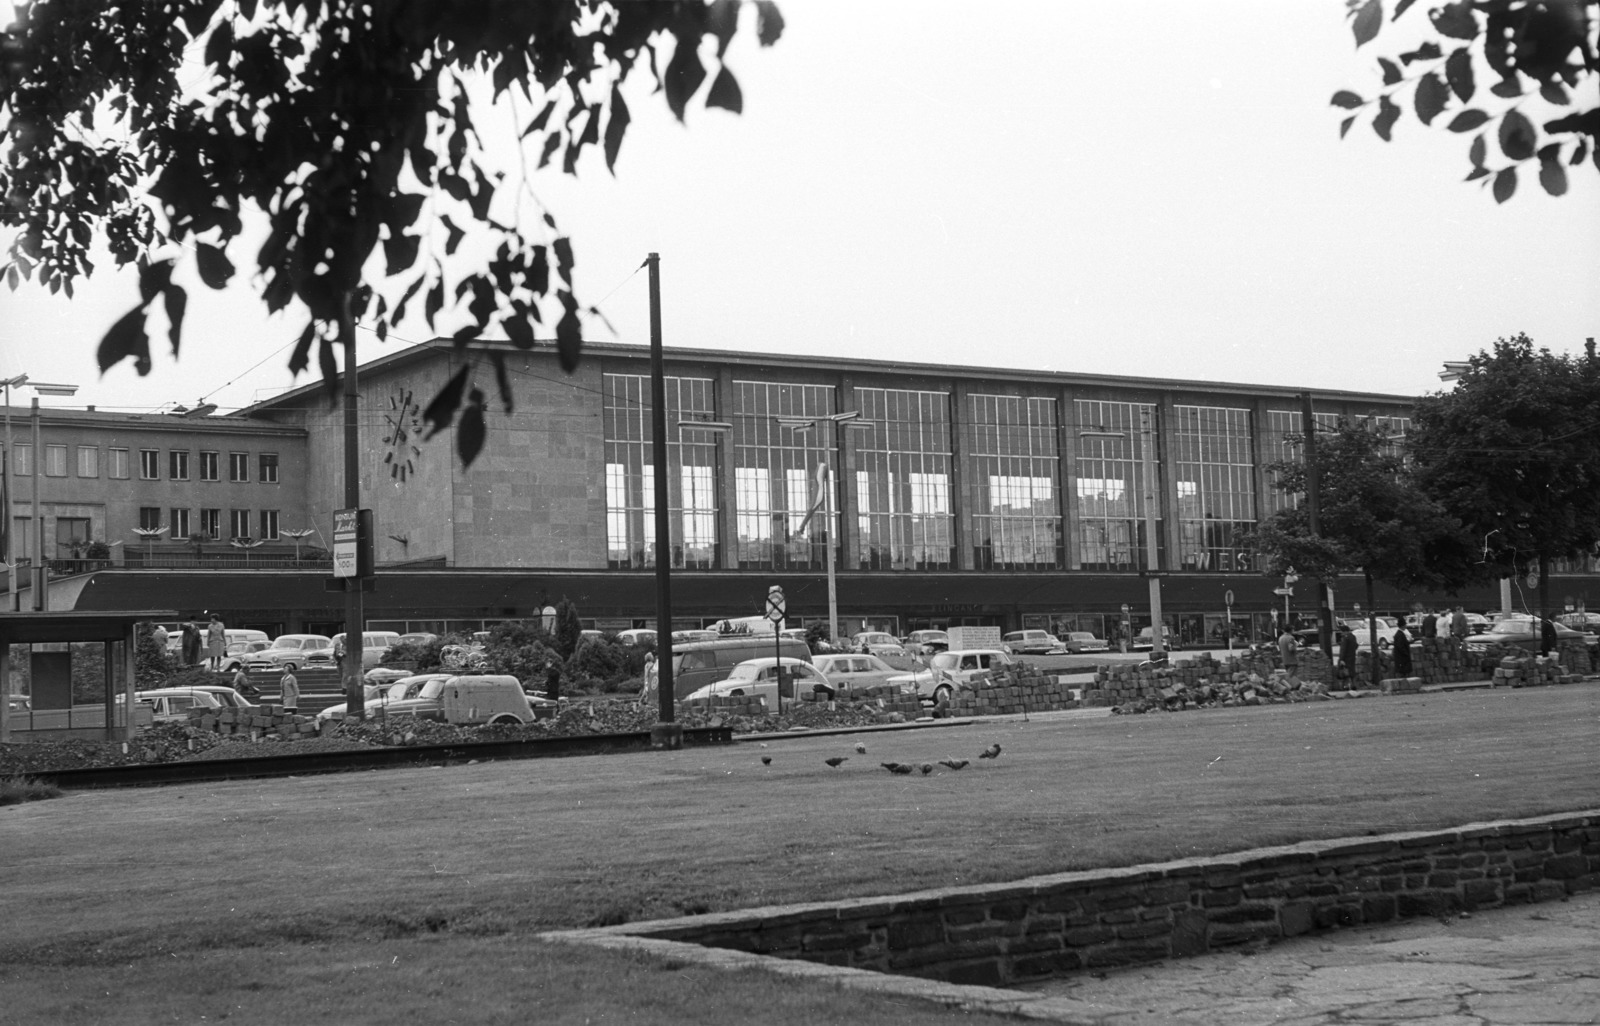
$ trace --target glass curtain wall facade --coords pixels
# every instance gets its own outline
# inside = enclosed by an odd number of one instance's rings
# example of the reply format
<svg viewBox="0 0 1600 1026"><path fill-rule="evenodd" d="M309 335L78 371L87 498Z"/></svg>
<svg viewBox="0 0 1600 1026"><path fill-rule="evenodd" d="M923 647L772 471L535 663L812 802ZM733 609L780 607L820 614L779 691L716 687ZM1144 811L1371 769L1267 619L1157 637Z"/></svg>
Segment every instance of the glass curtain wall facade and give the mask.
<svg viewBox="0 0 1600 1026"><path fill-rule="evenodd" d="M1260 460L1262 465L1292 461L1298 462L1302 459L1303 439L1303 417L1301 411L1267 410L1265 438ZM1279 474L1266 470L1266 493L1261 496L1259 516L1264 519L1281 510L1298 508L1302 493L1285 493L1278 485ZM1319 435L1335 432L1338 427L1339 416L1331 413L1315 413L1315 424Z"/></svg>
<svg viewBox="0 0 1600 1026"><path fill-rule="evenodd" d="M1128 571L1146 568L1143 471L1144 441L1141 433L1140 410L1149 410L1155 448L1150 459L1159 462L1159 432L1154 405L1076 399L1074 406L1074 428L1079 434L1074 464L1078 515L1073 569L1112 571ZM1158 547L1162 547L1160 480L1156 474L1154 511Z"/></svg>
<svg viewBox="0 0 1600 1026"><path fill-rule="evenodd" d="M1253 564L1244 541L1255 522L1254 467L1250 410L1179 405L1175 407L1172 434L1179 535L1179 565L1184 569L1219 571L1249 571Z"/></svg>
<svg viewBox="0 0 1600 1026"><path fill-rule="evenodd" d="M779 424L775 418L821 418L835 413L835 390L830 386L737 381L733 382L733 451L737 565L742 569L822 569L825 565L823 512L807 520L814 496L818 463L827 463L832 480L837 482L838 444L835 426L825 421L807 430ZM834 499L834 521L837 525L841 503L836 489ZM838 534L834 530L835 556L839 559Z"/></svg>
<svg viewBox="0 0 1600 1026"><path fill-rule="evenodd" d="M1014 570L1061 569L1066 565L1060 500L1056 401L1052 399L976 394L970 396L970 431L973 568Z"/></svg>
<svg viewBox="0 0 1600 1026"><path fill-rule="evenodd" d="M945 570L954 568L954 536L951 498L952 446L950 396L944 392L860 388L854 389L864 428L857 429L855 441L857 456L856 489L859 565L861 569L910 570Z"/></svg>
<svg viewBox="0 0 1600 1026"><path fill-rule="evenodd" d="M640 568L656 566L654 475L649 376L645 375L605 374L604 403L608 566L612 568ZM717 469L717 434L677 426L680 420L715 420L712 379L669 377L665 379L668 491L671 536L668 543L673 568L712 569L719 563L716 493Z"/></svg>

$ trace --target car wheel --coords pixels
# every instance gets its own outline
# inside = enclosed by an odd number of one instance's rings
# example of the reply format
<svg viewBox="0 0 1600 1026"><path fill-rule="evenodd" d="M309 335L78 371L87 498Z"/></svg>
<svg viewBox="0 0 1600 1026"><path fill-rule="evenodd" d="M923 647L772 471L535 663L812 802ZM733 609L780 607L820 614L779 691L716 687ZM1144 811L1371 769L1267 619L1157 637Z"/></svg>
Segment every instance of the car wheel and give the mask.
<svg viewBox="0 0 1600 1026"><path fill-rule="evenodd" d="M933 691L933 700L936 705L950 701L953 691L948 685L940 685Z"/></svg>
<svg viewBox="0 0 1600 1026"><path fill-rule="evenodd" d="M293 673L298 672L299 668L297 664L291 662L283 664L283 669L288 672Z"/></svg>
<svg viewBox="0 0 1600 1026"><path fill-rule="evenodd" d="M745 692L741 689L736 689L727 693L731 696L743 696Z"/></svg>
<svg viewBox="0 0 1600 1026"><path fill-rule="evenodd" d="M520 725L522 721L513 714L502 714L496 716L489 721L489 725Z"/></svg>

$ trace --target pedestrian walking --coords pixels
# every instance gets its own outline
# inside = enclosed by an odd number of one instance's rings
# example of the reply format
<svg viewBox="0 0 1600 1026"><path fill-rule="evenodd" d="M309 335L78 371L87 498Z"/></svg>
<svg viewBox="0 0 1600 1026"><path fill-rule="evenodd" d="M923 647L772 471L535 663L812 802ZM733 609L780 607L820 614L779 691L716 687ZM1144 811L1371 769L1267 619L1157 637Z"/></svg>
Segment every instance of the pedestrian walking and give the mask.
<svg viewBox="0 0 1600 1026"><path fill-rule="evenodd" d="M167 631L161 624L156 624L151 633L152 640L164 656L165 655L169 636Z"/></svg>
<svg viewBox="0 0 1600 1026"><path fill-rule="evenodd" d="M1411 640L1403 622L1399 622L1391 644L1395 671L1397 677L1410 677L1412 672Z"/></svg>
<svg viewBox="0 0 1600 1026"><path fill-rule="evenodd" d="M286 668L280 680L280 702L284 712L292 714L297 712L300 695L298 682L292 670Z"/></svg>
<svg viewBox="0 0 1600 1026"><path fill-rule="evenodd" d="M183 624L181 642L182 661L184 665L194 665L199 662L201 642L200 633L195 623L191 621Z"/></svg>
<svg viewBox="0 0 1600 1026"><path fill-rule="evenodd" d="M214 672L221 672L226 648L226 631L224 625L217 614L212 614L206 630L206 640L208 656L207 661L208 668Z"/></svg>
<svg viewBox="0 0 1600 1026"><path fill-rule="evenodd" d="M259 690L250 680L246 670L242 665L237 668L232 681L232 686L234 690L247 699L252 699L259 696Z"/></svg>
<svg viewBox="0 0 1600 1026"><path fill-rule="evenodd" d="M1354 633L1348 628L1344 628L1341 634L1339 646L1340 674L1343 678L1350 682L1350 687L1354 688L1355 668L1358 645Z"/></svg>
<svg viewBox="0 0 1600 1026"><path fill-rule="evenodd" d="M1547 655L1558 649L1559 643L1558 635L1553 622L1547 618L1542 618L1541 623L1541 654Z"/></svg>
<svg viewBox="0 0 1600 1026"><path fill-rule="evenodd" d="M1456 605L1449 624L1451 636L1464 641L1467 637L1470 630L1467 618L1461 605Z"/></svg>
<svg viewBox="0 0 1600 1026"><path fill-rule="evenodd" d="M1438 617L1433 612L1429 612L1422 618L1421 625L1421 636L1426 639L1429 638L1436 638L1438 634Z"/></svg>
<svg viewBox="0 0 1600 1026"><path fill-rule="evenodd" d="M1292 675L1296 673L1298 668L1298 643L1286 625L1277 641L1284 668Z"/></svg>

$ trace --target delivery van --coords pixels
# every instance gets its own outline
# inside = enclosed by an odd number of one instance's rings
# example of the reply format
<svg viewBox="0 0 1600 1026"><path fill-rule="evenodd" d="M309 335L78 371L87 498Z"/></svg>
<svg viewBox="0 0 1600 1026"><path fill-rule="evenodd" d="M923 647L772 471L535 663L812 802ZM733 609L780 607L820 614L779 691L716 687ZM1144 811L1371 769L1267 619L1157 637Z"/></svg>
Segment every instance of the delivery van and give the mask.
<svg viewBox="0 0 1600 1026"><path fill-rule="evenodd" d="M779 656L811 662L810 648L802 641L769 633L672 646L672 656L674 696L679 700L703 686L727 678L737 664L752 659ZM652 663L645 680L645 700L654 700L656 692L656 679Z"/></svg>

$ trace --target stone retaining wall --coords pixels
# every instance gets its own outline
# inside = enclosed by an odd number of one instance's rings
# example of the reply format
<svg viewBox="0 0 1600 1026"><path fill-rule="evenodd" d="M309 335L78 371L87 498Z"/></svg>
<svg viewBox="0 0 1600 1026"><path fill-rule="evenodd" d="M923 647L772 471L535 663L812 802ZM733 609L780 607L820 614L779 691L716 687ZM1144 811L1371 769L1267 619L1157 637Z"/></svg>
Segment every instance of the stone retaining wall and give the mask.
<svg viewBox="0 0 1600 1026"><path fill-rule="evenodd" d="M968 984L1007 985L1083 970L1145 963L1329 929L1498 906L1560 899L1600 884L1600 810L1444 830L1314 842L1125 869L1061 874L1006 884L943 889L896 896L715 914L609 928L605 931Z"/></svg>

